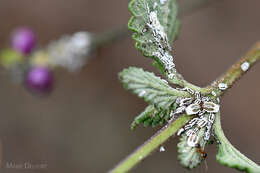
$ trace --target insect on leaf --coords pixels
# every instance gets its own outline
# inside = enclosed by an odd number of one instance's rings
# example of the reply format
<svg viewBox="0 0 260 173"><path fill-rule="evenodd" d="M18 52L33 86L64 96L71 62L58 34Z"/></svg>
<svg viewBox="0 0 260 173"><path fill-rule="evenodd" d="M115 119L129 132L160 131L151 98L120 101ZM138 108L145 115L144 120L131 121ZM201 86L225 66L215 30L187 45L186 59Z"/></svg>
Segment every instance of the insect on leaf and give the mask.
<svg viewBox="0 0 260 173"><path fill-rule="evenodd" d="M133 38L136 42L137 49L141 51L144 56L149 57L154 59L156 63L155 64L158 69L165 74L166 72L171 73L175 70L175 66L173 62L173 57L170 52L172 49L170 45L176 38L178 33L179 23L177 19L177 7L176 0L131 0L129 5L129 9L132 15L129 21L128 26L130 30L134 31Z"/></svg>
<svg viewBox="0 0 260 173"><path fill-rule="evenodd" d="M199 152L198 152L196 147L192 147L187 144L187 136L184 134L183 133L180 139L180 141L178 144L178 160L179 160L181 165L186 168L191 169L195 168L196 167L202 162L203 158ZM203 150L206 144L207 143L203 140L202 136L205 130L206 129L201 129L198 135L199 139L199 143Z"/></svg>

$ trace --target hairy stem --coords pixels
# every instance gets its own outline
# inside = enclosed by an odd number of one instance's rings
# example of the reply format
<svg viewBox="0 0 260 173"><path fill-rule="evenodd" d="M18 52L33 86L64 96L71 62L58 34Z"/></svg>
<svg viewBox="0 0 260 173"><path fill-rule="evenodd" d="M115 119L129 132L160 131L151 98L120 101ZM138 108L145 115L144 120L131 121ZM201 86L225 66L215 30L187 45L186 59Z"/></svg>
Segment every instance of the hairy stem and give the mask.
<svg viewBox="0 0 260 173"><path fill-rule="evenodd" d="M169 124L165 126L141 146L136 150L109 172L110 173L123 173L128 171L140 162L146 157L150 154L166 141L169 138L175 134L178 130L180 128L190 120L192 119L192 116L187 116L187 115L179 118L175 121L173 122L169 122Z"/></svg>

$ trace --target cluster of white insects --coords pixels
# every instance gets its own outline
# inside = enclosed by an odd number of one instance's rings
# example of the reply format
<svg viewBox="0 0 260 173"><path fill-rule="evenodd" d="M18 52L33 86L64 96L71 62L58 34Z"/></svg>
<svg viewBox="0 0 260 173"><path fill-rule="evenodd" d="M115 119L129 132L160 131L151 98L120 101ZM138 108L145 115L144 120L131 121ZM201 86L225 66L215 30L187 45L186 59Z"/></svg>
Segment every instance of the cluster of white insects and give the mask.
<svg viewBox="0 0 260 173"><path fill-rule="evenodd" d="M179 98L178 98L176 102L178 104L178 108L173 112L171 114L171 118L174 119L178 116L184 113L188 115L198 115L195 117L187 123L184 127L179 130L177 134L180 135L184 133L186 134L187 138L187 145L191 147L195 147L199 144L199 140L198 133L200 129L205 127L206 129L203 135L203 139L207 142L210 138L212 133L212 126L214 122L215 118L215 114L219 111L220 106L212 101L211 101L209 97L205 97L203 96L198 92L194 92L192 89L188 88L181 89L188 92L195 97Z"/></svg>
<svg viewBox="0 0 260 173"><path fill-rule="evenodd" d="M171 118L174 119L178 116L184 113L188 115L197 115L191 120L182 128L178 132L178 136L184 133L187 137L187 145L191 147L197 147L199 144L199 138L198 133L200 129L205 128L205 132L203 133L203 137L204 141L208 141L212 134L212 126L215 120L215 113L219 112L220 106L212 101L209 97L203 96L198 92L196 92L189 88L184 87L182 90L186 91L192 95L192 97L182 98L178 98L176 102L178 105L177 109L173 112L171 112ZM155 8L158 4L155 2L154 6L154 10L150 10L148 4L146 4L146 10L148 17L146 24L147 27L144 28L142 32L144 33L148 31L148 28L152 32L153 40L149 40L150 43L154 43L158 49L153 52L153 56L156 56L161 62L164 66L168 73L168 76L171 80L174 76L176 71L175 69L175 65L173 62L173 56L169 53L172 49L169 43L167 35L165 31L158 18L157 12ZM226 90L228 87L226 83L218 83L218 90ZM243 71L247 71L250 65L247 61L240 65ZM160 2L162 5L168 0L160 0ZM216 93L212 90L211 94L216 97ZM219 98L215 98L218 104L219 102Z"/></svg>
<svg viewBox="0 0 260 173"><path fill-rule="evenodd" d="M174 77L175 65L173 62L173 57L170 53L169 51L173 50L169 44L168 38L166 33L158 18L157 13L156 11L151 11L147 3L147 8L146 6L148 17L148 22L146 23L149 28L151 29L154 40L154 43L157 45L158 49L157 51L153 52L153 56L154 56L158 57L163 64L165 68L168 72L168 76L169 78L173 78ZM143 31L144 32L148 31L147 30L146 27ZM165 1L161 1L161 3L165 3ZM153 42L151 39L150 42Z"/></svg>

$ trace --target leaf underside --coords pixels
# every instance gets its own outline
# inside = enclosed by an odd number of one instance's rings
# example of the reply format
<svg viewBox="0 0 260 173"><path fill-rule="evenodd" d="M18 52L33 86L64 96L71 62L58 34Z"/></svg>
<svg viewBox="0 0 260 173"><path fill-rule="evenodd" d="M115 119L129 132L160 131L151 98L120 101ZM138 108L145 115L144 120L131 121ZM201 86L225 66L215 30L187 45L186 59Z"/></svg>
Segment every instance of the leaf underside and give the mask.
<svg viewBox="0 0 260 173"><path fill-rule="evenodd" d="M187 145L187 136L184 134L183 133L178 144L178 159L183 167L190 169L192 169L198 166L203 160L203 156L202 158L201 153L199 153L196 147L192 147ZM205 132L205 128L201 128L198 134L199 138L199 143L201 147L202 151L205 147L206 143L202 137L204 132Z"/></svg>
<svg viewBox="0 0 260 173"><path fill-rule="evenodd" d="M177 9L176 0L131 0L129 4L129 9L132 15L127 26L130 30L134 31L133 38L136 42L136 48L145 56L154 59L154 64L163 75L170 74L172 67L175 69L173 62L173 58L170 54L171 50L170 44L177 38L179 27L179 22L177 19ZM146 126L150 125L155 126L165 123L170 118L170 113L176 106L175 102L178 97L185 96L185 93L172 88L164 81L152 73L143 71L142 69L131 67L122 71L119 76L125 88L130 90L149 103L145 110L138 116L134 120L131 126L132 130L138 125L142 123ZM260 173L260 167L241 153L234 147L230 143L225 136L221 127L220 120L220 113L217 113L214 125L214 130L216 138L219 142L218 146L219 150L216 158L219 163L225 166L250 173ZM183 166L190 169L199 165L203 159L195 147L188 146L186 141L187 137L183 134L178 145L179 159ZM152 12L156 15L155 25L152 24L151 16ZM206 144L202 139L200 143L203 149ZM201 137L204 132L201 128L200 133ZM158 26L159 29L155 30L153 26ZM164 40L165 33L167 36ZM170 63L170 67L166 66ZM166 59L166 62L162 61Z"/></svg>
<svg viewBox="0 0 260 173"><path fill-rule="evenodd" d="M175 89L169 86L167 82L159 77L155 76L154 73L144 71L143 69L134 67L129 67L128 69L124 69L123 71L119 73L119 78L123 84L124 87L129 90L138 95L139 97L144 98L145 101L153 105L157 108L158 111L161 107L161 109L166 110L175 103L176 99L183 96L188 96L188 93L186 92Z"/></svg>
<svg viewBox="0 0 260 173"><path fill-rule="evenodd" d="M219 147L218 153L216 157L217 161L224 166L237 169L237 170L244 171L248 173L260 173L260 166L255 163L249 159L235 148L228 140L225 136L221 127L220 116L219 112L216 117L216 122L214 128L216 136L216 137L219 142L218 149Z"/></svg>
<svg viewBox="0 0 260 173"><path fill-rule="evenodd" d="M129 9L132 15L129 21L128 26L130 30L134 31L133 38L136 42L136 47L144 56L149 57L155 60L155 66L157 66L161 72L165 72L163 65L159 58L154 55L153 53L158 51L158 45L155 44L155 40L152 29L149 26L149 11L156 11L158 19L166 34L168 39L168 44L172 43L176 38L178 33L179 27L179 22L177 19L177 7L176 0L131 0L129 4Z"/></svg>
<svg viewBox="0 0 260 173"><path fill-rule="evenodd" d="M160 125L162 125L166 123L170 118L171 108L167 109L169 110L158 109L153 105L148 105L145 110L141 113L140 114L140 115L135 118L131 125L131 129L133 130L135 129L137 125L143 124L145 128L146 127L149 126L156 127Z"/></svg>

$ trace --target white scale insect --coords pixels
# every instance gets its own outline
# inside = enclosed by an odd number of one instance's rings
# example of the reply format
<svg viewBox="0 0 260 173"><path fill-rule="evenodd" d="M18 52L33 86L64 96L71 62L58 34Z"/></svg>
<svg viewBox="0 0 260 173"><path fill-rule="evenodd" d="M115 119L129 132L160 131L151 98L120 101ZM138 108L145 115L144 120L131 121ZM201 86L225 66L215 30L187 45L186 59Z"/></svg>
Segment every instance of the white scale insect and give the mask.
<svg viewBox="0 0 260 173"><path fill-rule="evenodd" d="M201 97L201 94L199 92L195 92L189 88L183 88L183 90L188 92L193 95L195 95L195 99L191 98L181 98L179 101L179 106L175 112L171 112L170 117L173 119L180 114L184 112L188 115L193 115L198 114L199 117L194 118L183 128L178 131L178 135L179 135L186 131L187 139L187 144L192 147L195 147L199 140L197 133L200 129L206 126L206 131L203 138L208 140L211 135L211 127L214 121L214 113L219 112L219 105L216 104L210 101L209 97ZM171 51L171 47L169 44L167 35L158 18L156 11L151 11L147 3L147 7L148 21L147 25L151 30L154 38L154 42L158 47L158 51L153 52L153 56L158 57L163 64L167 70L169 79L174 77L173 69L174 71L175 65L173 62L173 56L168 52ZM210 113L209 119L202 115L206 113ZM218 88L223 90L228 87L223 85ZM166 2L165 0L160 0L162 4ZM143 31L147 32L147 27ZM155 8L158 4L154 4Z"/></svg>
<svg viewBox="0 0 260 173"><path fill-rule="evenodd" d="M201 96L200 92L195 92L191 89L186 87L180 90L186 91L192 95L194 95L193 99L192 97L186 98L179 98L176 102L179 106L176 110L176 111L171 113L172 118L174 118L179 115L185 112L188 115L198 115L198 116L189 121L185 126L178 131L177 135L181 135L184 131L187 137L187 145L192 146L190 147L195 147L199 140L197 133L200 129L205 127L206 129L203 135L203 140L208 141L211 135L211 131L215 118L215 113L219 111L220 106L211 101L210 102L210 98Z"/></svg>
<svg viewBox="0 0 260 173"><path fill-rule="evenodd" d="M166 0L160 0L160 3L163 5L168 1Z"/></svg>
<svg viewBox="0 0 260 173"><path fill-rule="evenodd" d="M226 83L219 83L218 86L219 90L226 90L228 87Z"/></svg>
<svg viewBox="0 0 260 173"><path fill-rule="evenodd" d="M240 67L241 67L242 71L246 72L249 68L250 66L249 62L245 61L246 62L242 63Z"/></svg>
<svg viewBox="0 0 260 173"><path fill-rule="evenodd" d="M192 133L188 136L187 141L187 145L189 145L191 147L195 147L199 141L199 138L195 132L190 132Z"/></svg>
<svg viewBox="0 0 260 173"><path fill-rule="evenodd" d="M155 11L151 11L147 3L147 11L149 19L149 22L147 24L152 30L154 38L157 44L162 48L171 50L171 46L169 44L168 38L166 32L164 30L163 26L161 25L157 15L157 12Z"/></svg>
<svg viewBox="0 0 260 173"><path fill-rule="evenodd" d="M157 13L156 11L151 11L148 5L147 3L146 7L147 9L148 19L147 26L151 29L153 36L155 45L156 44L158 48L158 50L154 52L153 51L153 56L154 56L158 57L163 64L166 69L167 69L168 73L168 76L171 80L174 76L175 65L173 62L173 56L168 52L172 50L172 49L169 43L167 34L166 33L158 18ZM154 8L158 5L154 4L155 7ZM147 29L144 30L147 31Z"/></svg>

